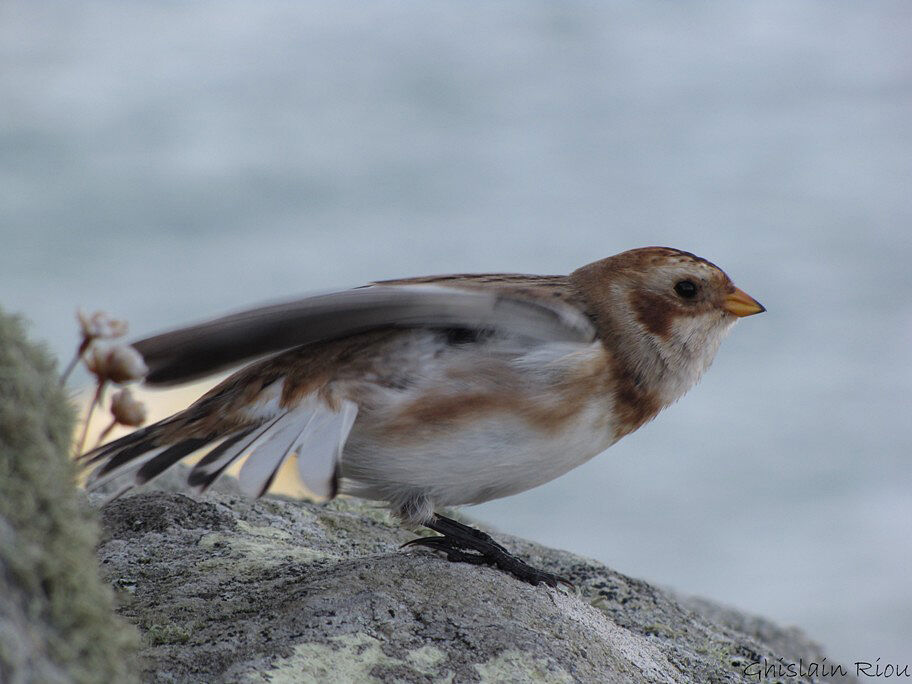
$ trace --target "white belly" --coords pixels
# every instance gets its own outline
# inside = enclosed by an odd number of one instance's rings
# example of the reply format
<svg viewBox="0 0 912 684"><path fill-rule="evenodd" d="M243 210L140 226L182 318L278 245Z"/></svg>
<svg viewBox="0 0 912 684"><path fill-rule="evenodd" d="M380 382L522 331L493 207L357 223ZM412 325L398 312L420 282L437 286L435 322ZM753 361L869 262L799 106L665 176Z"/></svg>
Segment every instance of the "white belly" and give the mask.
<svg viewBox="0 0 912 684"><path fill-rule="evenodd" d="M416 497L426 497L435 505L473 504L518 493L545 483L560 476L605 450L615 441L612 430L607 428L604 402L593 401L558 430L544 428L530 423L525 417L505 411L492 411L489 416L433 429L419 430L412 439L384 438L382 430L359 428L357 422L344 449L342 461L343 491L367 498L390 501L395 505Z"/></svg>
<svg viewBox="0 0 912 684"><path fill-rule="evenodd" d="M358 415L344 448L341 460L341 492L390 502L400 512L422 507L420 515L403 514L415 520L429 514L428 507L478 503L517 493L552 480L608 448L615 440L610 397L605 391L605 353L600 344L559 344L530 346L513 340L492 340L486 344L453 348L428 333L416 333L390 353L389 367L398 369L400 383L364 378L336 383L331 390L359 405Z"/></svg>

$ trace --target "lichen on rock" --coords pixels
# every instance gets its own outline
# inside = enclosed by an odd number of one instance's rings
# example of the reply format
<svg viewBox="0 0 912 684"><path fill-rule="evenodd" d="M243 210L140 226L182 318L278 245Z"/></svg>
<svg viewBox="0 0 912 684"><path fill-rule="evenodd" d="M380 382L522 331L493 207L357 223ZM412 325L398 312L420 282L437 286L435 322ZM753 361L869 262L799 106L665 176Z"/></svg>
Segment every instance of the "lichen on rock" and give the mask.
<svg viewBox="0 0 912 684"><path fill-rule="evenodd" d="M73 411L59 380L53 360L44 349L28 341L21 320L0 310L0 682L69 682L130 681L136 633L114 615L112 593L100 579L94 549L99 536L95 512L86 504L85 495L75 487L75 469L68 453L73 427Z"/></svg>

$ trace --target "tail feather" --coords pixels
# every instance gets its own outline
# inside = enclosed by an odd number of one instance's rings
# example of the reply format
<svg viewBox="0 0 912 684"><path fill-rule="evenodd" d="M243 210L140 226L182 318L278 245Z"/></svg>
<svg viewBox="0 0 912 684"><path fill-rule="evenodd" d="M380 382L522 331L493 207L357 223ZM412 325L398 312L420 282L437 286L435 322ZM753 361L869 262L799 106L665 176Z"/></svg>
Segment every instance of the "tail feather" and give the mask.
<svg viewBox="0 0 912 684"><path fill-rule="evenodd" d="M151 436L147 439L132 444L128 443L124 448L117 447L110 452L111 456L103 455L89 460L88 465L107 458L93 474L93 481L109 473L113 473L156 448L169 446L167 444L161 445L155 441L155 437Z"/></svg>
<svg viewBox="0 0 912 684"><path fill-rule="evenodd" d="M176 417L171 417L135 431L118 439L98 447L77 458L85 468L95 466L87 481L87 488L94 491L111 480L135 472L133 485L144 484L187 456L222 437L214 432L208 435L180 438L172 436Z"/></svg>
<svg viewBox="0 0 912 684"><path fill-rule="evenodd" d="M216 462L230 449L236 444L250 435L256 429L252 428L229 437L200 460L191 471L188 477L188 484L193 487L197 487L201 491L205 491L230 463L230 461L212 470L206 468Z"/></svg>
<svg viewBox="0 0 912 684"><path fill-rule="evenodd" d="M282 463L291 452L295 443L303 432L307 431L317 414L306 405L285 413L276 420L270 429L260 434L251 446L257 457L247 458L238 476L240 486L243 492L250 496L260 496L267 490Z"/></svg>
<svg viewBox="0 0 912 684"><path fill-rule="evenodd" d="M152 433L156 428L160 427L160 423L158 423L134 431L116 440L99 446L78 456L76 460L86 467L96 463L127 447L149 439Z"/></svg>
<svg viewBox="0 0 912 684"><path fill-rule="evenodd" d="M101 472L106 464L99 465L92 471L87 480L86 486L89 491L93 491L98 489L110 481L135 471L147 462L162 452L167 446L152 448L145 453L137 457L132 461L114 470L108 470L103 473Z"/></svg>
<svg viewBox="0 0 912 684"><path fill-rule="evenodd" d="M216 439L214 435L201 438L191 438L175 444L148 461L136 472L135 479L137 484L142 485L154 478L185 457Z"/></svg>
<svg viewBox="0 0 912 684"><path fill-rule="evenodd" d="M88 489L96 489L113 479L132 474L132 485L143 485L194 452L210 449L192 468L188 477L188 484L202 493L234 463L246 457L239 476L241 489L252 496L261 496L270 488L282 463L293 454L297 454L300 477L309 490L318 495L332 497L337 490L340 462L344 446L358 412L357 405L347 400L332 406L315 394L310 394L291 408L281 407L276 396L267 398L245 414L225 416L225 420L210 420L216 416L223 416L219 406L199 402L188 410L96 448L79 458L84 466L95 466L87 482Z"/></svg>
<svg viewBox="0 0 912 684"><path fill-rule="evenodd" d="M245 432L229 443L224 443L215 449L193 468L188 479L189 485L197 487L198 491L203 492L234 462L256 447L257 442L282 417L280 416ZM213 457L210 461L208 457Z"/></svg>
<svg viewBox="0 0 912 684"><path fill-rule="evenodd" d="M315 414L292 448L298 455L297 465L300 479L305 483L311 491L320 496L332 498L337 494L339 482L339 471L344 447L358 414L358 405L348 401L343 401L340 411L332 413L323 412Z"/></svg>

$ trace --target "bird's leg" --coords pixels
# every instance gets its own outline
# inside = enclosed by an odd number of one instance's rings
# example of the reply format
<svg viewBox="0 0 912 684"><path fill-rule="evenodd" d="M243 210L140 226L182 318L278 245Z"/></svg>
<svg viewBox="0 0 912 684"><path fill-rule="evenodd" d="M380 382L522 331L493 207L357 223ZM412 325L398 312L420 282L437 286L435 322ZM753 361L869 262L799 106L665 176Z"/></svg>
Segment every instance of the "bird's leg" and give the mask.
<svg viewBox="0 0 912 684"><path fill-rule="evenodd" d="M402 546L419 545L444 552L449 561L493 565L517 578L535 585L542 583L552 587L560 583L572 588L572 583L555 575L536 569L513 555L484 532L435 513L430 521L423 525L441 535L416 539L408 542Z"/></svg>

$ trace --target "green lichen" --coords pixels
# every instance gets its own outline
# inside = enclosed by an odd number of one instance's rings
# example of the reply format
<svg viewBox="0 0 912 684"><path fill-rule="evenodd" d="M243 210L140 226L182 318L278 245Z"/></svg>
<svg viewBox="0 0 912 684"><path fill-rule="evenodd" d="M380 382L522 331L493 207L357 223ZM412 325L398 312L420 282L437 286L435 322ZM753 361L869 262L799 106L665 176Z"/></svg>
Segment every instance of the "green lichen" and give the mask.
<svg viewBox="0 0 912 684"><path fill-rule="evenodd" d="M420 672L426 674L433 674L446 659L446 655L442 650L431 645L426 646L416 649L408 653L406 658L411 665Z"/></svg>
<svg viewBox="0 0 912 684"><path fill-rule="evenodd" d="M340 496L326 503L326 508L330 510L355 514L358 518L352 522L363 526L362 520L366 518L387 527L398 528L398 523L393 521L387 508L381 505L365 505L359 500L344 496ZM344 527L343 519L320 520L321 524L336 525L340 527Z"/></svg>
<svg viewBox="0 0 912 684"><path fill-rule="evenodd" d="M654 622L643 627L644 634L648 636L653 635L669 639L675 639L680 636L680 632L674 629L670 626L664 623L658 622Z"/></svg>
<svg viewBox="0 0 912 684"><path fill-rule="evenodd" d="M147 627L144 632L144 637L150 645L177 644L183 644L188 642L192 634L192 630L186 626L171 624L154 624Z"/></svg>
<svg viewBox="0 0 912 684"><path fill-rule="evenodd" d="M94 551L98 536L95 519L75 488L75 468L68 454L73 427L73 410L59 382L55 364L46 350L27 341L21 320L0 310L0 597L0 634L15 635L0 639L0 681L132 681L129 664L136 641L135 633L114 616L112 592L100 581Z"/></svg>
<svg viewBox="0 0 912 684"><path fill-rule="evenodd" d="M208 550L227 549L228 557L235 571L255 571L290 561L307 563L335 557L325 552L302 546L293 539L292 535L278 528L254 526L242 520L237 520L237 529L230 534L216 532L205 534L198 542L201 547ZM216 568L225 562L224 557L216 556L205 562Z"/></svg>
<svg viewBox="0 0 912 684"><path fill-rule="evenodd" d="M298 684L322 684L329 681L348 682L386 681L382 671L403 670L430 676L436 676L435 682L443 683L452 681L452 672L438 673L438 668L446 659L445 654L432 646L426 646L411 652L403 659L388 656L382 649L382 642L368 634L354 633L330 638L327 643L316 642L300 644L295 647L293 655L278 662L268 671L251 673L247 681Z"/></svg>

